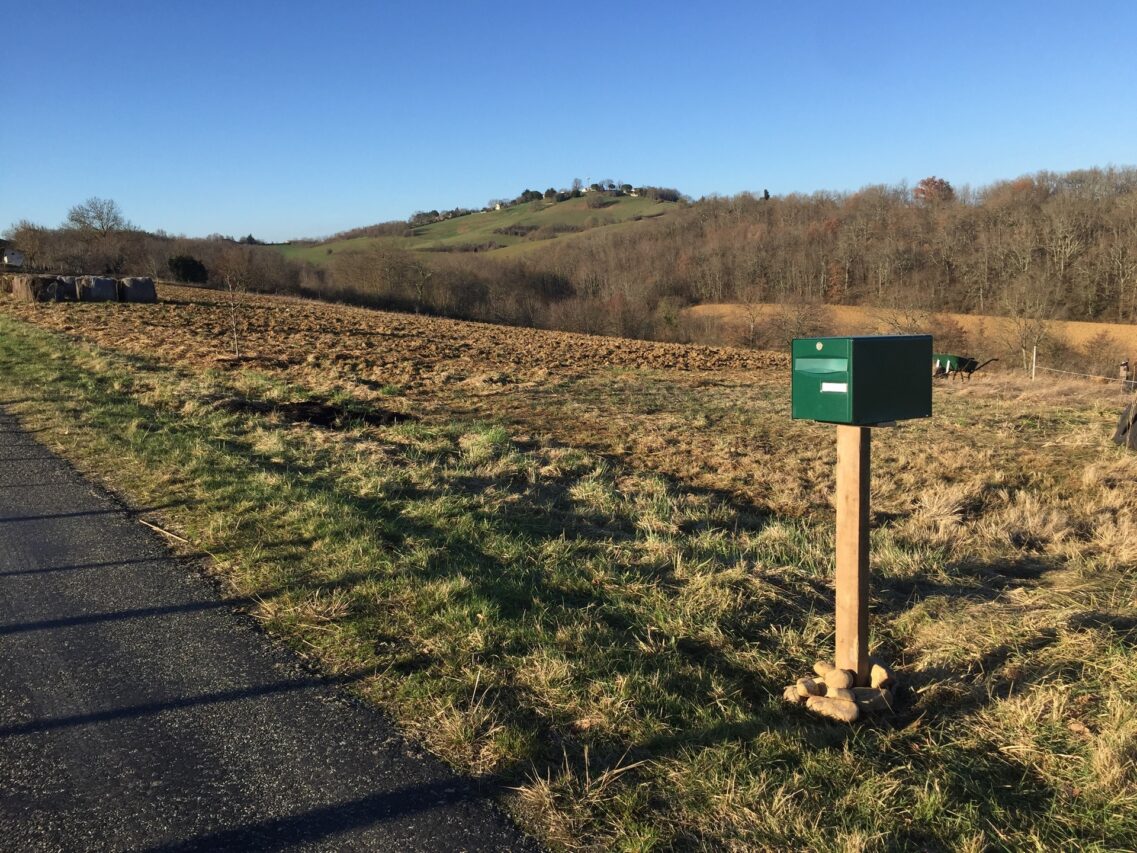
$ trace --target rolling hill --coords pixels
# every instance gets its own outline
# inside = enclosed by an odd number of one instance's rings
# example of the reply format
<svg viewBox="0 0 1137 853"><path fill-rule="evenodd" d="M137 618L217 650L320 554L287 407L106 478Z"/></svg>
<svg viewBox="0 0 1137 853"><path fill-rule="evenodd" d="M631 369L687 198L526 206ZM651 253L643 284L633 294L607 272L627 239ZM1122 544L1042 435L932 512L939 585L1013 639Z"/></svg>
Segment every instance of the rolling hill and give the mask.
<svg viewBox="0 0 1137 853"><path fill-rule="evenodd" d="M313 244L288 244L277 247L289 260L303 260L320 266L336 253L371 250L382 247L395 247L418 251L469 251L476 246L495 255L512 256L529 251L550 239L565 239L592 228L616 226L666 215L678 207L678 203L657 201L649 198L624 196L607 198L603 208L589 208L589 196L559 202L535 201L514 205L493 211L481 211L415 228L410 236L357 237L348 239L333 239Z"/></svg>

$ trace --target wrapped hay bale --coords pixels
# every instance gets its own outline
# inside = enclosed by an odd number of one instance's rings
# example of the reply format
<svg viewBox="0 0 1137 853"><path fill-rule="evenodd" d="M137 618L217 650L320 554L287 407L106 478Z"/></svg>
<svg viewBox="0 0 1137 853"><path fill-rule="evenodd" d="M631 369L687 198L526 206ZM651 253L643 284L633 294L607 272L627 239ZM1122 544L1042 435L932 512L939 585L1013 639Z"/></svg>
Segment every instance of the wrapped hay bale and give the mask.
<svg viewBox="0 0 1137 853"><path fill-rule="evenodd" d="M40 275L25 275L16 277L13 281L13 287L12 294L17 300L27 302L46 302L55 300L57 291L57 280L56 276Z"/></svg>
<svg viewBox="0 0 1137 853"><path fill-rule="evenodd" d="M77 301L78 297L77 280L75 276L60 276L56 278L56 301L64 302Z"/></svg>
<svg viewBox="0 0 1137 853"><path fill-rule="evenodd" d="M114 302L118 300L118 286L115 279L95 276L83 276L78 279L78 292L80 301L89 302Z"/></svg>
<svg viewBox="0 0 1137 853"><path fill-rule="evenodd" d="M157 302L156 290L152 277L126 277L119 282L119 296L121 301L136 303L152 303Z"/></svg>

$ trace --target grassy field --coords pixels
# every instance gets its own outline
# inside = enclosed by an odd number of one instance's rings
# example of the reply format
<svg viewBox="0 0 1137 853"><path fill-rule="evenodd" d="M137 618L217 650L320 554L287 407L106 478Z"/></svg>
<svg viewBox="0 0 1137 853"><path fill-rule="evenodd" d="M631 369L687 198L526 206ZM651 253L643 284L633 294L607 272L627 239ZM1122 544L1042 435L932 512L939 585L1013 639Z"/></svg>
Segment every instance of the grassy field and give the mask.
<svg viewBox="0 0 1137 853"><path fill-rule="evenodd" d="M530 828L556 849L1132 849L1137 846L1137 597L1136 458L1107 441L1122 396L1099 385L1023 381L1004 373L936 387L934 418L876 433L873 478L873 647L901 671L900 711L850 728L814 718L780 700L781 687L829 653L832 640L833 429L789 420L785 356L514 330L260 297L243 300L238 317L248 356L238 362L227 352L228 309L209 292L164 288L160 305L0 305L1 401L52 445L138 504L171 506L156 520L190 540L241 607L325 671L353 676L356 689L453 765L485 779ZM344 407L344 420L330 429L291 420L285 403L313 398Z"/></svg>
<svg viewBox="0 0 1137 853"><path fill-rule="evenodd" d="M645 198L620 197L610 199L611 205L598 209L588 208L586 197L555 203L541 201L524 203L496 211L480 212L420 227L412 237L360 237L347 240L330 241L311 246L285 245L277 247L288 259L304 260L317 265L323 264L335 253L362 251L391 246L412 250L426 251L449 247L495 243L502 247L493 251L507 255L515 255L541 245L544 241L527 239L514 235L497 233L497 229L520 225L542 227L573 226L583 228L632 222L636 219L663 215L676 207L676 203L655 201ZM555 239L571 238L573 232L565 232Z"/></svg>

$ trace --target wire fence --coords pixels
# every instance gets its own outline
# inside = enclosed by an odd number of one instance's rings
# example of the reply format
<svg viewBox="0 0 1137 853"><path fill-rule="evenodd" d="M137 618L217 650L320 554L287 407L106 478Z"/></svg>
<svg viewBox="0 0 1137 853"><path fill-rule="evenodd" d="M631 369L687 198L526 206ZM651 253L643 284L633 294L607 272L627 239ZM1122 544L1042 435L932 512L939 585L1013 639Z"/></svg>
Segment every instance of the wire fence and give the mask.
<svg viewBox="0 0 1137 853"><path fill-rule="evenodd" d="M1090 378L1100 382L1107 382L1124 383L1128 387L1134 387L1137 383L1137 378L1128 378L1124 379L1117 377L1108 377L1093 373L1086 373L1064 370L1037 365L1035 370L1060 374Z"/></svg>
<svg viewBox="0 0 1137 853"><path fill-rule="evenodd" d="M1032 349L1029 371L1031 381L1035 380L1037 371L1042 371L1053 374L1090 379L1097 384L1105 384L1118 383L1123 390L1130 391L1137 390L1137 374L1131 373L1127 359L1118 365L1119 376L1114 377L1100 374L1054 368L1045 366L1038 363L1038 347Z"/></svg>

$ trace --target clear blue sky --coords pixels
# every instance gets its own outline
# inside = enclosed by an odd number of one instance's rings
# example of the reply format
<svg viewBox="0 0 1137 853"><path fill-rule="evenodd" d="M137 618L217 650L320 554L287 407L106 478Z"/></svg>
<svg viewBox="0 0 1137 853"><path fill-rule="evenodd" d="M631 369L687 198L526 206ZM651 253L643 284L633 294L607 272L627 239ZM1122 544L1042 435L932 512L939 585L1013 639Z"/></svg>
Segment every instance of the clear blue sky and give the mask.
<svg viewBox="0 0 1137 853"><path fill-rule="evenodd" d="M763 3L617 2L512 3L444 2L118 2L8 0L1 7L0 230L21 218L57 226L71 206L93 195L116 200L135 225L195 236L216 232L281 240L405 217L418 209L483 206L489 199L589 178L673 186L692 196L768 188L772 194L854 189L870 183L914 183L931 173L972 187L1029 172L1137 163L1137 3L944 2L931 12L912 2Z"/></svg>

